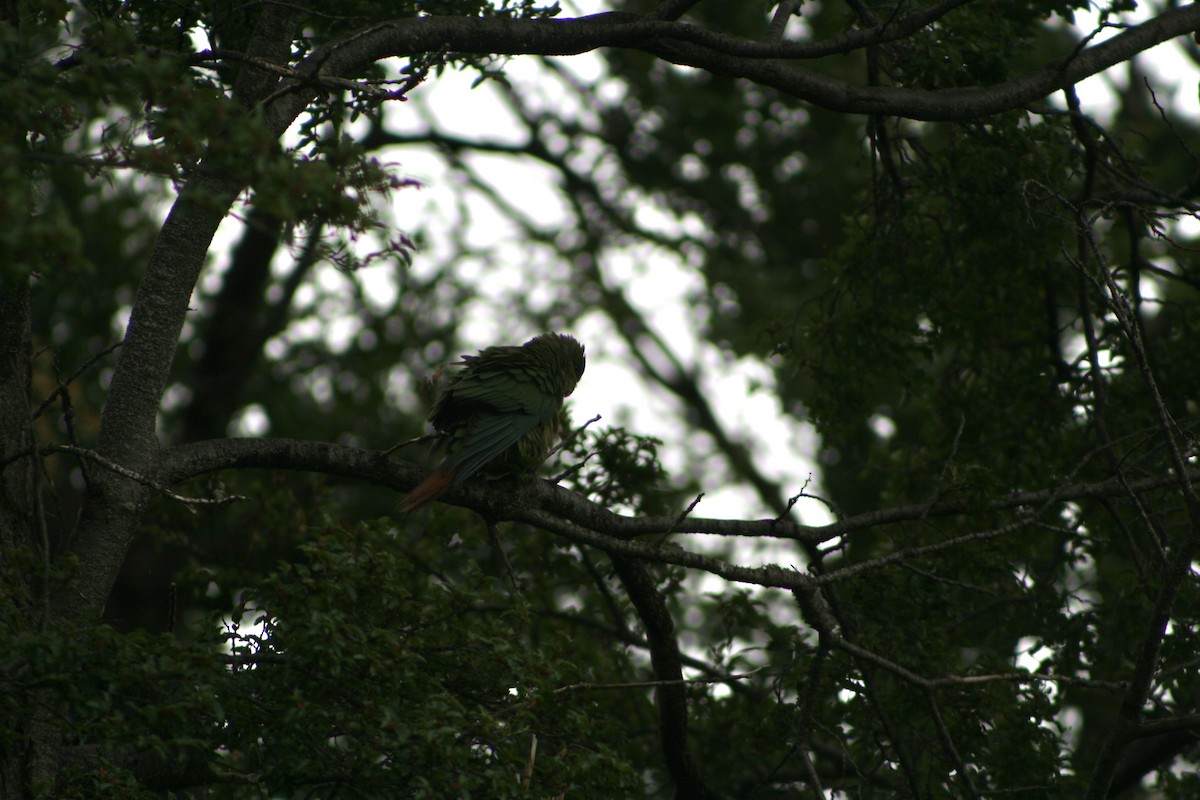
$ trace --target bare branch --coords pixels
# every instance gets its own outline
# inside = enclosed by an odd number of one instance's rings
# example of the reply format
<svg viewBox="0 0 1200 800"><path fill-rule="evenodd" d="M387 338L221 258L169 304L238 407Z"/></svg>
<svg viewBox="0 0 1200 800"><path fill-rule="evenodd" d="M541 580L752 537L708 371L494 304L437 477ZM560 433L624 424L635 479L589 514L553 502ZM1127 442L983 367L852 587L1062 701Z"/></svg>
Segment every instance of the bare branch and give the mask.
<svg viewBox="0 0 1200 800"><path fill-rule="evenodd" d="M73 445L50 444L37 446L34 450L23 451L5 460L5 466L18 458L38 455L45 453L67 453L91 461L116 474L141 484L171 499L191 507L198 505L210 505L217 506L248 500L246 496L232 495L216 498L203 498L189 497L175 493L168 486L153 478L125 467L92 450Z"/></svg>
<svg viewBox="0 0 1200 800"><path fill-rule="evenodd" d="M105 459L137 475L152 476L156 472L159 448L155 424L192 293L214 234L243 185L239 181L197 174L181 191L159 233L137 293L102 416L97 451ZM72 540L72 549L83 566L72 586L54 597L54 611L69 618L86 608L103 608L152 488L142 482L110 469L98 474L87 495ZM263 9L251 40L252 51L280 61L290 49L300 10L267 4ZM239 75L233 92L244 106L251 106L270 90L272 82L259 80L250 69Z"/></svg>
<svg viewBox="0 0 1200 800"><path fill-rule="evenodd" d="M990 86L934 90L879 86L860 87L787 63L781 59L819 58L905 37L968 0L951 0L928 10L821 42L759 42L741 39L683 23L617 13L570 19L520 21L432 16L391 21L347 36L311 54L297 69L297 75L353 76L378 59L448 49L460 52L501 54L572 55L604 47L640 48L668 61L754 81L829 109L850 113L891 115L923 120L968 119L1019 108L1121 62L1160 43L1200 28L1200 3L1170 9L1103 42L1082 49L1014 79ZM281 130L302 110L312 96L307 90L276 98L267 114L272 126Z"/></svg>
<svg viewBox="0 0 1200 800"><path fill-rule="evenodd" d="M662 686L718 684L730 683L748 678L761 671L761 667L743 673L697 678L683 678L672 680L641 681L603 684L597 683L579 683L563 686L553 690L552 694L556 694L571 691L615 690L637 688L654 688Z"/></svg>
<svg viewBox="0 0 1200 800"><path fill-rule="evenodd" d="M943 746L955 766L956 776L962 785L966 796L979 800L980 794L971 775L971 770L960 755L942 715L936 698L930 690L924 692L927 705L930 710L930 714L935 723Z"/></svg>
<svg viewBox="0 0 1200 800"><path fill-rule="evenodd" d="M768 42L775 42L782 41L788 23L793 15L798 13L802 0L782 0L778 4L764 40Z"/></svg>
<svg viewBox="0 0 1200 800"><path fill-rule="evenodd" d="M73 382L89 368L104 357L121 346L122 342L118 341L96 353L81 365L64 380L60 380L55 390L43 400L31 415L31 419L36 419L60 396L66 393Z"/></svg>
<svg viewBox="0 0 1200 800"><path fill-rule="evenodd" d="M487 481L470 481L446 493L444 501L478 510L500 507L511 516L497 517L539 524L552 519L585 524L618 540L674 532L792 539L814 545L859 531L902 522L974 512L1041 507L1049 501L1062 502L1125 496L1129 489L1139 492L1172 487L1178 479L1171 473L1128 482L1128 489L1118 477L1095 483L1070 484L1054 489L1017 492L983 505L961 501L945 501L930 508L923 504L866 512L823 526L807 526L787 521L714 519L687 516L686 525L673 532L677 516L628 517L612 513L567 490L537 481L519 488L519 503L512 492L493 490ZM329 443L267 438L214 440L185 444L164 451L160 479L166 486L207 472L235 468L273 468L311 471L359 479L407 492L427 474L414 464L387 458L384 454ZM1191 469L1189 476L1200 481L1200 469ZM997 534L985 531L969 535L978 538Z"/></svg>

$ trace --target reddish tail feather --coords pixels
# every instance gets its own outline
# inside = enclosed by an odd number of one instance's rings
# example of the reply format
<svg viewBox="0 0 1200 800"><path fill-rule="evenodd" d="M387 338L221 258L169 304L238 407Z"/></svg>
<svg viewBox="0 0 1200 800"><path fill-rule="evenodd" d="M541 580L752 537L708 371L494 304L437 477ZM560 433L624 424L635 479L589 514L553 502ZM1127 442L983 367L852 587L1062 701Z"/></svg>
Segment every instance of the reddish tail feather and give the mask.
<svg viewBox="0 0 1200 800"><path fill-rule="evenodd" d="M454 473L439 468L435 470L409 493L400 504L401 510L406 513L414 511L436 500L450 488L454 479Z"/></svg>

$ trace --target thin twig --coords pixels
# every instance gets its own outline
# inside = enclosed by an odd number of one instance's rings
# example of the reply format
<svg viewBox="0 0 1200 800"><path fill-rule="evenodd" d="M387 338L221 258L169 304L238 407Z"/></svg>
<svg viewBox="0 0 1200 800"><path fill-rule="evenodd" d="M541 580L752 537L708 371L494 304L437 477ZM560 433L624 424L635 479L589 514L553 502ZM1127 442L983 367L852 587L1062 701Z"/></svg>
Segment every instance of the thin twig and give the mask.
<svg viewBox="0 0 1200 800"><path fill-rule="evenodd" d="M538 741L536 733L532 733L529 752L522 776L521 781L522 788L528 792L532 779L533 772L537 751Z"/></svg>
<svg viewBox="0 0 1200 800"><path fill-rule="evenodd" d="M285 64L278 63L242 52L224 49L202 51L186 57L188 63L195 66L214 62L233 61L243 63L260 70L274 74L280 78L295 81L304 86L351 91L367 95L379 99L393 99L400 97L411 88L411 79L406 79L401 89L396 92L391 92L374 85L375 81L358 81L331 75L303 73ZM265 106L274 98L273 94L263 102Z"/></svg>
<svg viewBox="0 0 1200 800"><path fill-rule="evenodd" d="M578 438L587 427L603 418L598 413L582 425L575 429L547 454L542 463L547 461ZM564 471L551 478L550 482L556 485L566 478L580 471L595 453L590 451L583 459L576 463L567 467Z"/></svg>
<svg viewBox="0 0 1200 800"><path fill-rule="evenodd" d="M924 692L926 701L943 745L951 760L955 765L957 775L967 795L975 800L980 800L980 795L967 764L960 755L942 715L934 693L928 689Z"/></svg>
<svg viewBox="0 0 1200 800"><path fill-rule="evenodd" d="M94 462L115 473L149 487L169 498L190 507L196 505L223 505L250 499L240 495L231 495L220 498L200 498L183 496L173 491L166 485L154 479L136 472L112 461L92 450L72 445L50 444L27 449L14 454L0 465L0 469L14 461L27 456L36 456L42 453L68 453Z"/></svg>
<svg viewBox="0 0 1200 800"><path fill-rule="evenodd" d="M773 780L780 771L794 756L798 755L817 797L825 797L820 778L809 755L808 739L813 722L814 710L819 702L818 693L830 650L827 637L822 636L819 647L800 685L804 687L804 696L797 701L798 707L797 737L795 743L778 761L773 768L753 784L746 796L755 796L760 788Z"/></svg>
<svg viewBox="0 0 1200 800"><path fill-rule="evenodd" d="M583 459L576 463L569 466L560 473L548 479L551 484L557 485L563 480L580 471L586 464L596 453L590 451Z"/></svg>
<svg viewBox="0 0 1200 800"><path fill-rule="evenodd" d="M50 395L45 398L35 411L31 415L32 420L38 418L55 400L59 396L66 391L67 387L79 377L87 369L105 356L112 352L123 344L123 340L116 342L93 355L79 367L64 381L59 381L58 386Z"/></svg>
<svg viewBox="0 0 1200 800"><path fill-rule="evenodd" d="M591 690L635 689L694 684L707 684L726 683L747 678L762 670L763 666L743 673L712 677L686 679L641 681L603 684L599 683L576 683L554 689L552 694L557 694L569 691Z"/></svg>
<svg viewBox="0 0 1200 800"><path fill-rule="evenodd" d="M700 492L688 506L676 519L675 523L665 532L664 536L669 535L688 517L704 496L705 492Z"/></svg>
<svg viewBox="0 0 1200 800"><path fill-rule="evenodd" d="M442 434L436 433L431 433L406 440L393 445L381 452L381 456L387 456L399 449L416 444L424 444L442 438Z"/></svg>
<svg viewBox="0 0 1200 800"><path fill-rule="evenodd" d="M910 558L957 547L973 541L985 541L1011 533L1035 524L1036 520L1031 517L994 528L970 533L926 545L908 548L890 553L886 555L836 569L811 578L815 585L825 585L842 580Z"/></svg>
<svg viewBox="0 0 1200 800"><path fill-rule="evenodd" d="M27 424L35 462L31 466L34 511L41 550L43 573L41 580L42 597L39 612L39 630L45 630L50 618L51 550L43 492L43 464L40 455L32 418Z"/></svg>
<svg viewBox="0 0 1200 800"><path fill-rule="evenodd" d="M1152 103L1158 111L1163 122L1176 141L1184 150L1194 163L1200 164L1200 160L1191 149L1186 139L1180 135L1171 122L1165 110L1160 103L1148 77L1143 77L1143 82L1151 96Z"/></svg>
<svg viewBox="0 0 1200 800"><path fill-rule="evenodd" d="M545 460L548 460L563 449L569 446L581 435L584 430L592 424L602 419L602 415L597 414L582 425L576 428L548 453Z"/></svg>
<svg viewBox="0 0 1200 800"><path fill-rule="evenodd" d="M832 500L813 494L807 493L807 487L812 482L813 478L810 472L798 493L788 498L785 510L775 518L775 522L780 522L789 514L800 498L813 499L821 503L839 520L843 519L845 515L840 507Z"/></svg>
<svg viewBox="0 0 1200 800"><path fill-rule="evenodd" d="M802 0L782 0L778 4L764 39L765 42L782 41L788 22L793 15L797 13Z"/></svg>

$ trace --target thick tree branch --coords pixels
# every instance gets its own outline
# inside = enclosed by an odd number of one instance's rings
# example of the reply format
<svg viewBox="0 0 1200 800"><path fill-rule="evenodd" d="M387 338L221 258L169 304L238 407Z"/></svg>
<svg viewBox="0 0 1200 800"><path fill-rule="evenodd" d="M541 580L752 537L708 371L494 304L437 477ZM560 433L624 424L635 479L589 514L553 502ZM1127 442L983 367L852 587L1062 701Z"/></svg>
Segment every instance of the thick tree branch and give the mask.
<svg viewBox="0 0 1200 800"><path fill-rule="evenodd" d="M152 477L157 469L158 444L156 432L157 417L192 293L215 231L242 187L240 181L198 174L182 189L159 234L136 297L102 417L97 451L105 458L137 474ZM111 471L100 471L90 486L71 545L82 567L73 585L55 598L55 613L70 617L85 608L103 608L151 491L146 485ZM300 12L299 7L266 5L251 43L256 51L281 58L288 51ZM238 81L235 94L243 106L253 107L274 84L247 71Z"/></svg>
<svg viewBox="0 0 1200 800"><path fill-rule="evenodd" d="M1195 746L1199 737L1195 725L1195 720L1181 720L1167 719L1163 723L1190 722L1191 729L1187 730L1183 725L1175 732L1134 741L1126 750L1120 761L1116 766L1109 789L1108 797L1120 797L1125 790L1140 783L1148 775L1166 766L1180 754Z"/></svg>
<svg viewBox="0 0 1200 800"><path fill-rule="evenodd" d="M1150 619L1146 622L1131 678L1120 707L1120 714L1112 731L1105 739L1085 795L1085 800L1102 800L1109 795L1111 786L1131 740L1138 735L1143 713L1152 689L1164 641L1181 585L1190 572L1191 564L1197 550L1197 536L1193 533L1184 540L1173 555L1157 597Z"/></svg>
<svg viewBox="0 0 1200 800"><path fill-rule="evenodd" d="M693 7L698 4L700 0L661 0L655 9L646 16L653 19L674 20L678 19Z"/></svg>
<svg viewBox="0 0 1200 800"><path fill-rule="evenodd" d="M703 46L669 40L645 46L646 50L668 61L726 75L744 78L835 111L863 114L879 114L929 121L965 120L1017 109L1122 62L1162 42L1200 29L1200 4L1192 4L1165 13L1138 26L1130 27L1114 38L1049 63L1022 76L992 86L935 90L890 87L861 87L832 79L781 61L733 57Z"/></svg>
<svg viewBox="0 0 1200 800"><path fill-rule="evenodd" d="M152 475L157 469L156 419L193 289L212 237L240 187L227 182L199 176L182 191L160 233L136 299L103 414L98 446L101 456L141 475ZM71 544L82 568L72 588L56 599L56 612L69 615L85 607L103 607L151 490L144 485L111 471L100 471L92 482Z"/></svg>
<svg viewBox="0 0 1200 800"><path fill-rule="evenodd" d="M783 60L820 57L900 38L929 24L930 18L905 18L826 42L759 42L740 39L679 22L637 18L627 14L608 14L572 19L523 21L432 16L391 21L344 37L311 54L298 69L301 74L353 77L379 59L443 50L471 53L573 55L604 47L639 48L668 61L759 83L832 110L860 114L882 114L922 120L963 120L1019 108L1128 59L1160 43L1200 29L1200 4L1194 3L1165 12L1110 39L1049 63L1020 77L990 86L936 90L876 86L862 87L833 79ZM296 83L297 93L279 96L268 111L273 127L298 115L313 94ZM939 15L950 11L954 3L934 7Z"/></svg>
<svg viewBox="0 0 1200 800"><path fill-rule="evenodd" d="M785 538L812 545L854 532L893 523L973 512L1042 507L1049 503L1108 496L1121 497L1129 492L1168 488L1176 483L1175 475L1167 475L1124 483L1119 479L1014 494L986 505L956 502L886 509L848 518L830 525L810 527L787 521L763 520L725 520L688 517L681 527L677 517L624 517L573 493L542 481L470 481L447 492L444 501L478 511L491 519L520 521L609 552L707 571L729 580L790 589L803 589L852 577L864 570L860 567L816 577L778 566L744 567L668 545L654 545L633 540L637 537L671 532ZM220 469L261 468L311 471L361 480L407 492L427 474L424 469L379 453L329 443L282 439L225 439L180 445L164 452L158 479L166 485ZM938 550L1016 531L1036 521L1032 516L1006 525L965 535L951 542L926 545L926 550ZM903 556L879 558L870 568L879 568Z"/></svg>

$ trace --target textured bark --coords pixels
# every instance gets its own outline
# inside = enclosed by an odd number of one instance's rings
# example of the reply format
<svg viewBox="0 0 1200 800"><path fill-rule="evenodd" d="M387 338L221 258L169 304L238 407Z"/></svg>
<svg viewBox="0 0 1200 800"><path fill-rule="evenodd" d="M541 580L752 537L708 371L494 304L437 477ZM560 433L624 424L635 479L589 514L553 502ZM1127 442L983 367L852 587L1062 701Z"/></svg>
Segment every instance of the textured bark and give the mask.
<svg viewBox="0 0 1200 800"><path fill-rule="evenodd" d="M295 117L318 90L322 76L354 77L380 58L446 50L471 53L573 55L605 47L639 48L667 61L757 82L819 106L845 113L889 115L930 121L971 119L1024 107L1170 39L1200 29L1200 3L1171 9L1104 42L1081 49L1016 78L995 85L939 90L856 85L828 77L793 62L848 52L902 37L952 10L959 2L940 4L932 15L905 17L831 40L816 42L761 42L741 39L688 24L625 13L611 13L573 19L527 21L434 16L391 21L344 37L312 53L298 70L314 88L282 98L269 110L272 125Z"/></svg>
<svg viewBox="0 0 1200 800"><path fill-rule="evenodd" d="M182 189L160 232L136 296L121 353L110 387L102 418L98 450L103 457L139 475L155 480L158 469L159 445L156 432L157 416L194 286L197 281L213 236L243 186L238 180L198 175ZM97 470L89 487L72 545L82 567L74 586L57 596L54 613L67 616L103 607L152 491L146 484L108 470ZM300 12L299 7L266 5L250 44L251 50L269 59L286 57ZM276 86L278 79L247 69L239 76L234 94L243 106L250 108Z"/></svg>
<svg viewBox="0 0 1200 800"><path fill-rule="evenodd" d="M107 459L139 475L154 478L158 465L157 415L192 292L213 235L240 187L224 182L203 178L184 187L162 228L137 295L103 413L97 451ZM144 484L106 469L94 470L71 547L82 566L72 587L56 598L54 613L69 617L89 608L99 611L103 607L152 490Z"/></svg>
<svg viewBox="0 0 1200 800"><path fill-rule="evenodd" d="M104 606L153 490L146 481L157 481L160 451L156 428L157 416L195 284L204 265L211 240L243 185L236 179L200 174L183 187L162 228L139 286L101 420L97 451L104 460L144 479L140 481L107 468L93 470L70 548L80 566L73 583L51 596L45 619L49 625L98 613ZM54 707L49 698L31 703L33 709L25 724L26 754L6 759L4 796L36 796L52 790L60 771L59 730ZM288 54L300 8L267 4L263 10L250 45L267 57L281 58ZM234 93L244 108L251 109L276 85L278 78L242 75ZM9 383L17 383L18 362L6 362ZM4 314L4 335L17 324ZM2 414L13 414L12 401L6 397ZM27 430L29 410L27 401L22 416ZM24 769L8 768L18 758Z"/></svg>
<svg viewBox="0 0 1200 800"><path fill-rule="evenodd" d="M29 297L29 277L6 279L0 287L0 462L6 462L16 454L29 449L33 443L30 419L31 345ZM27 541L32 504L34 458L28 457L9 464L0 475L0 546L8 547Z"/></svg>

